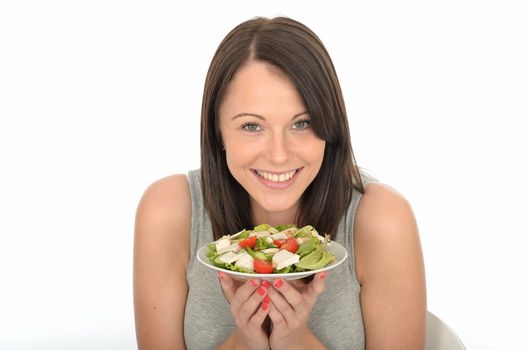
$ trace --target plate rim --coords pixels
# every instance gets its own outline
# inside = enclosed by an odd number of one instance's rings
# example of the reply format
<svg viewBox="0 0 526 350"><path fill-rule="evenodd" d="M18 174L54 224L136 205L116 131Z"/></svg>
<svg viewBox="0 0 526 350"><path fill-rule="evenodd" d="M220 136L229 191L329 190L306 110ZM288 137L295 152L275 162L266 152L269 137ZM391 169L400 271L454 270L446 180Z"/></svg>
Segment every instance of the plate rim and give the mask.
<svg viewBox="0 0 526 350"><path fill-rule="evenodd" d="M197 258L200 263L207 267L217 271L221 271L234 276L242 277L246 279L252 278L261 279L275 279L279 278L288 279L297 279L309 276L313 274L329 270L334 268L338 266L344 262L348 257L348 251L344 246L337 242L331 240L330 245L334 244L338 246L343 250L345 254L341 260L332 264L316 270L311 270L299 272L285 273L257 274L259 273L247 273L235 271L230 270L218 267L208 262L207 258L205 262L201 258L199 253L206 248L211 242L204 245L200 247L197 251ZM329 245L329 252L331 249Z"/></svg>

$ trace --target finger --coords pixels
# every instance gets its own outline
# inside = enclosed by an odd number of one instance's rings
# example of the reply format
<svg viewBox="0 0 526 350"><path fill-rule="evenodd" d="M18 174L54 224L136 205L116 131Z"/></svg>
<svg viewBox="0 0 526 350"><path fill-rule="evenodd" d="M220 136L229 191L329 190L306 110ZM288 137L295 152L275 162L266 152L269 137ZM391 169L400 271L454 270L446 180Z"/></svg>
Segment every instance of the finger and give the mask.
<svg viewBox="0 0 526 350"><path fill-rule="evenodd" d="M298 305L296 309L294 309L283 295L274 288L269 288L268 294L273 305L276 310L285 320L287 324L292 325L296 324L299 319L303 316L304 308Z"/></svg>
<svg viewBox="0 0 526 350"><path fill-rule="evenodd" d="M318 298L318 296L322 294L325 288L325 284L326 278L328 273L325 271L317 273L316 272L315 276L312 281L308 284L307 291L308 298L314 300Z"/></svg>
<svg viewBox="0 0 526 350"><path fill-rule="evenodd" d="M249 322L249 321L254 315L258 310L258 308L262 302L265 298L267 293L267 289L263 286L259 286L250 296L245 302L241 304L237 318L238 322L243 325Z"/></svg>
<svg viewBox="0 0 526 350"><path fill-rule="evenodd" d="M284 317L283 316L275 306L272 300L273 299L271 299L268 305L268 314L273 324L273 328L281 328L285 327L287 323Z"/></svg>
<svg viewBox="0 0 526 350"><path fill-rule="evenodd" d="M259 280L255 279L246 280L243 284L240 285L240 281L233 278L229 275L223 272L219 272L218 277L225 296L230 304L234 301L244 302L251 294L256 287L259 286Z"/></svg>
<svg viewBox="0 0 526 350"><path fill-rule="evenodd" d="M218 278L224 294L226 298L229 303L230 304L235 294L236 290L235 282L230 276L223 272L219 271L217 273Z"/></svg>
<svg viewBox="0 0 526 350"><path fill-rule="evenodd" d="M287 281L282 279L276 279L273 283L274 289L278 291L295 310L300 310L303 306L303 302L302 304L303 299L302 295Z"/></svg>
<svg viewBox="0 0 526 350"><path fill-rule="evenodd" d="M240 281L225 273L221 271L220 270L217 274L220 282L220 284L227 299L229 303L230 303L235 296L236 293L241 285L246 282L246 280L242 281ZM258 284L258 281L254 282ZM253 285L256 286L256 284Z"/></svg>
<svg viewBox="0 0 526 350"><path fill-rule="evenodd" d="M261 327L268 313L269 309L270 298L266 294L261 303L261 304L253 315L249 321L254 327Z"/></svg>

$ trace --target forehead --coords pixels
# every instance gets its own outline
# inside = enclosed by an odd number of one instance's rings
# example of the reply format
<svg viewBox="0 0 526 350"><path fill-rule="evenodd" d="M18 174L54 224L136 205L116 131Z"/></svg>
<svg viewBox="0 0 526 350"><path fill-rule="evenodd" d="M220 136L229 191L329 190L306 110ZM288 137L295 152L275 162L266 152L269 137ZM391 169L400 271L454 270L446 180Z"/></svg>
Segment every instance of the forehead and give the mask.
<svg viewBox="0 0 526 350"><path fill-rule="evenodd" d="M247 112L257 112L265 114L276 112L283 113L297 113L305 107L293 83L281 71L267 63L258 61L251 61L240 68L237 72L227 88L225 96L220 107L220 114L226 113Z"/></svg>

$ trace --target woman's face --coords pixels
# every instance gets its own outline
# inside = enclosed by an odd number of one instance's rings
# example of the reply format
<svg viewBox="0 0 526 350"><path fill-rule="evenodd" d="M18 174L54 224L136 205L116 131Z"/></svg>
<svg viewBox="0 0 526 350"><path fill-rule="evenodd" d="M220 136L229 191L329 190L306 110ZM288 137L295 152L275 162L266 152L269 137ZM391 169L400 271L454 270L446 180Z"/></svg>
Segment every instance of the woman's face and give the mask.
<svg viewBox="0 0 526 350"><path fill-rule="evenodd" d="M230 172L249 194L255 217L268 217L279 213L290 220L295 217L300 197L318 173L323 160L325 141L316 136L309 122L309 116L293 84L276 69L263 62L251 61L238 70L228 88L219 110L220 130L225 148L227 164Z"/></svg>

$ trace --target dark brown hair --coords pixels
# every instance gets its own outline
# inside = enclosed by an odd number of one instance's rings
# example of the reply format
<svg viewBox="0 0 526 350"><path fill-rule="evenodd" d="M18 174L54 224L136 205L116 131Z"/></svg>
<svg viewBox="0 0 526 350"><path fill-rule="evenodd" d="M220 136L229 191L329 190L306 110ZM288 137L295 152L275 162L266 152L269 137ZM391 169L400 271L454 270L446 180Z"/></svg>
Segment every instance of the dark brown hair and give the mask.
<svg viewBox="0 0 526 350"><path fill-rule="evenodd" d="M210 217L215 240L224 234L232 234L244 228L249 229L258 224L251 221L249 195L230 173L227 166L225 153L222 149L218 112L229 83L238 69L251 60L263 61L279 69L295 86L309 114L313 130L318 137L326 141L323 161L318 174L301 196L296 226L313 225L321 235L327 233L335 238L339 222L349 206L353 190L364 191L350 142L350 136L344 102L338 79L330 57L320 39L305 25L286 17L266 18L258 17L239 24L221 42L212 60L206 79L203 98L201 121L201 174L204 203Z"/></svg>

